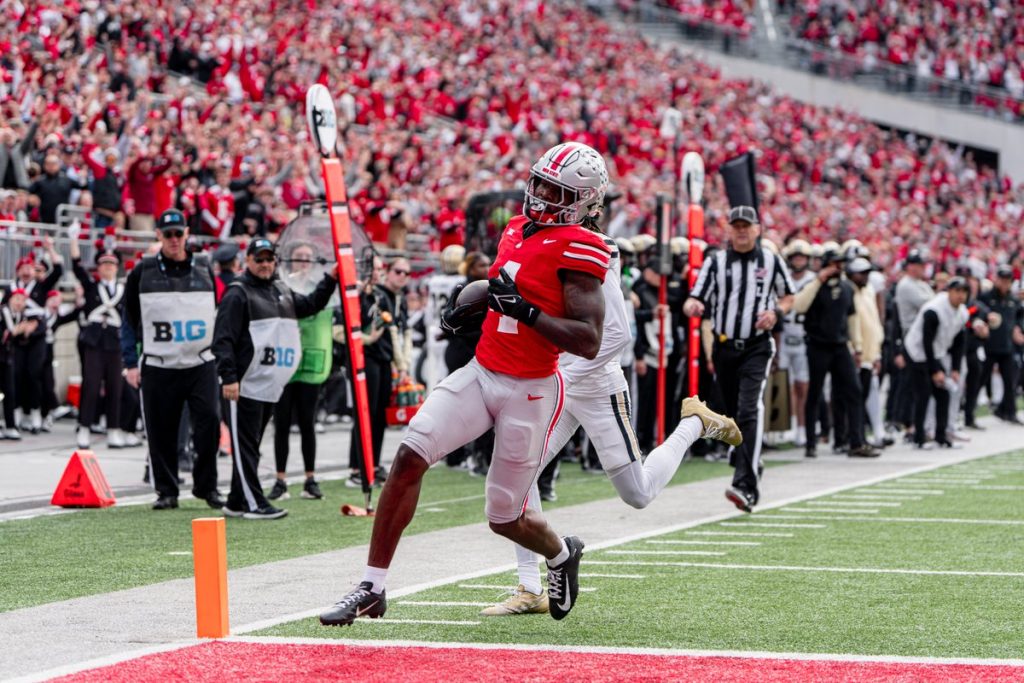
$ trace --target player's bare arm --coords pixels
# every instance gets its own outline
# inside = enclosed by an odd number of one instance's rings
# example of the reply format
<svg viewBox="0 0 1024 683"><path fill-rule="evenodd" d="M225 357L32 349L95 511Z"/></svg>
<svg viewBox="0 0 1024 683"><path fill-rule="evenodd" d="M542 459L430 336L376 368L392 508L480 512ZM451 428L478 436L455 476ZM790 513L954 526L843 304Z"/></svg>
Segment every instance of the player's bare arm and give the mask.
<svg viewBox="0 0 1024 683"><path fill-rule="evenodd" d="M604 324L605 304L600 280L593 275L577 271L561 270L566 317L560 318L541 313L535 325L535 329L546 338L560 348L570 353L589 359L595 358L600 348Z"/></svg>

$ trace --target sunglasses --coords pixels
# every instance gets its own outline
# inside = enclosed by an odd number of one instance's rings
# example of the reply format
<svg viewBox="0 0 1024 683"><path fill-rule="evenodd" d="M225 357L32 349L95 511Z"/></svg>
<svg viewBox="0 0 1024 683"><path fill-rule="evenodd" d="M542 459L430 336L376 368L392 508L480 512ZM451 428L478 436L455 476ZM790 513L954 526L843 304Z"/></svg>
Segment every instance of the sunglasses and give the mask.
<svg viewBox="0 0 1024 683"><path fill-rule="evenodd" d="M166 230L162 233L165 238L182 238L184 235L184 231L180 230Z"/></svg>
<svg viewBox="0 0 1024 683"><path fill-rule="evenodd" d="M390 271L394 273L397 275L402 276L406 276L410 274L410 270L393 269Z"/></svg>
<svg viewBox="0 0 1024 683"><path fill-rule="evenodd" d="M272 263L276 261L276 256L272 255L267 256L257 256L253 259L255 263L260 264L268 263Z"/></svg>

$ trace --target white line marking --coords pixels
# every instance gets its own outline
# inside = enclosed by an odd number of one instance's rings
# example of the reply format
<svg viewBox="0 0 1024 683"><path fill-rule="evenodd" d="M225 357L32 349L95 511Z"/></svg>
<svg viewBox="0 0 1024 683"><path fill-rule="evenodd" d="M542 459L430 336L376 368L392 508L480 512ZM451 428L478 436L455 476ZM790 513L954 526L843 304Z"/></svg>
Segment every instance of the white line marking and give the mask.
<svg viewBox="0 0 1024 683"><path fill-rule="evenodd" d="M802 505L825 507L901 507L903 503L897 502L861 502L845 500L825 501L806 501Z"/></svg>
<svg viewBox="0 0 1024 683"><path fill-rule="evenodd" d="M908 479L900 483L915 485L919 484L924 485L941 485L954 487L981 483L981 479L976 478L972 479L955 480L953 479Z"/></svg>
<svg viewBox="0 0 1024 683"><path fill-rule="evenodd" d="M703 531L692 530L684 533L694 535L723 536L748 537L765 537L788 538L793 538L796 534L783 532L745 532L723 531Z"/></svg>
<svg viewBox="0 0 1024 683"><path fill-rule="evenodd" d="M616 555L663 555L712 556L725 556L727 553L723 551L700 551L678 550L607 550L606 553Z"/></svg>
<svg viewBox="0 0 1024 683"><path fill-rule="evenodd" d="M425 601L401 600L394 603L399 605L410 606L435 607L486 607L491 606L494 602L478 602L456 601Z"/></svg>
<svg viewBox="0 0 1024 683"><path fill-rule="evenodd" d="M465 589L477 589L498 590L508 592L513 589L508 585L467 584L459 584L458 587ZM579 587L580 592L595 592L599 589L592 587ZM442 605L456 605L460 603L453 603L441 602L435 604ZM401 601L397 604L417 604L417 603L406 601ZM481 606L487 606L495 603L486 603Z"/></svg>
<svg viewBox="0 0 1024 683"><path fill-rule="evenodd" d="M578 575L582 578L605 578L628 579L643 579L648 578L644 575L636 574L623 574L601 573L584 573L582 572Z"/></svg>
<svg viewBox="0 0 1024 683"><path fill-rule="evenodd" d="M1024 578L1024 572L1004 572L986 571L972 572L968 571L880 568L844 567L824 567L802 566L725 564L696 562L648 561L625 562L593 560L584 560L583 564L598 565L619 565L624 564L644 566L683 567L764 571L780 571L846 573L926 575L980 577L999 577Z"/></svg>
<svg viewBox="0 0 1024 683"><path fill-rule="evenodd" d="M442 513L446 511L446 508L432 507L426 508L418 508L418 511L426 512L431 513Z"/></svg>
<svg viewBox="0 0 1024 683"><path fill-rule="evenodd" d="M819 529L827 528L827 525L821 524L802 524L780 523L741 522L721 522L721 526L740 527L757 527L780 528L796 528Z"/></svg>
<svg viewBox="0 0 1024 683"><path fill-rule="evenodd" d="M825 512L837 514L878 514L879 510L875 509L852 509L830 508L826 509L810 508L786 507L781 509L785 512L797 512L818 513Z"/></svg>
<svg viewBox="0 0 1024 683"><path fill-rule="evenodd" d="M852 493L848 494L834 494L833 499L850 500L886 500L909 501L918 501L922 500L922 496L916 496L901 494L869 494Z"/></svg>
<svg viewBox="0 0 1024 683"><path fill-rule="evenodd" d="M977 485L969 487L973 490L1007 491L1024 491L1024 486L1004 485Z"/></svg>
<svg viewBox="0 0 1024 683"><path fill-rule="evenodd" d="M166 554L173 556L191 556L193 551L171 551Z"/></svg>
<svg viewBox="0 0 1024 683"><path fill-rule="evenodd" d="M944 518L883 517L866 517L862 518L852 517L839 517L799 515L792 515L772 514L771 518L786 519L804 519L850 521L887 522L928 523L955 523L985 525L1024 525L1024 521L1018 520L996 520L974 519ZM816 510L812 512L827 512L824 510ZM827 510L831 513L835 511Z"/></svg>
<svg viewBox="0 0 1024 683"><path fill-rule="evenodd" d="M866 491L883 491L887 493L901 493L919 495L944 495L945 491L941 490L925 489L892 488L878 483L873 489L866 489Z"/></svg>
<svg viewBox="0 0 1024 683"><path fill-rule="evenodd" d="M575 646L536 644L455 643L427 641L351 639L336 639L233 636L224 640L231 642L279 645L309 645L343 647L418 647L436 649L512 650L531 652L558 652L616 654L637 654L655 656L711 657L748 658L780 660L872 662L910 664L948 664L990 666L1024 666L1024 659L985 659L884 656L819 653L791 653L724 650L696 650L595 646Z"/></svg>
<svg viewBox="0 0 1024 683"><path fill-rule="evenodd" d="M363 624L377 624L381 625L402 624L441 625L464 626L473 626L480 625L481 621L447 620L405 619L384 618L370 619L361 619L356 619L354 623Z"/></svg>
<svg viewBox="0 0 1024 683"><path fill-rule="evenodd" d="M746 541L710 541L688 540L647 540L647 544L674 544L697 545L717 545L740 546L761 546L762 542Z"/></svg>
<svg viewBox="0 0 1024 683"><path fill-rule="evenodd" d="M437 501L425 502L420 503L416 508L421 509L428 507L435 507L441 505L482 499L486 496L483 494L478 494L476 495L466 496L458 498Z"/></svg>

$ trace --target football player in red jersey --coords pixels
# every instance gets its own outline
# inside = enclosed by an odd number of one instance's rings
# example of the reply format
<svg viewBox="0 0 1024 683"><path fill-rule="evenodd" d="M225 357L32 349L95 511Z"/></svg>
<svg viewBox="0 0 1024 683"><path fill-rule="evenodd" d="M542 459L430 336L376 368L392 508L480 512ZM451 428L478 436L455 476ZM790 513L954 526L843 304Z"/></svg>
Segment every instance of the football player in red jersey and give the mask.
<svg viewBox="0 0 1024 683"><path fill-rule="evenodd" d="M564 389L557 362L561 350L590 359L596 357L602 341L604 298L601 287L610 261L610 250L599 235L587 229L601 212L609 176L603 159L594 149L573 141L552 147L532 167L522 214L512 219L504 230L490 273L489 305L475 359L436 386L410 424L409 431L396 456L382 494L374 524L363 582L319 618L324 625L349 625L359 616L380 617L386 610L384 581L401 535L415 513L423 474L447 453L495 428L493 459L487 476L485 512L493 531L547 558L550 611L555 620L564 618L575 604L583 543L576 537L559 538L539 512L526 508L527 497L542 464L547 445L564 405ZM447 309L442 325L458 328L463 322L451 319L455 308Z"/></svg>

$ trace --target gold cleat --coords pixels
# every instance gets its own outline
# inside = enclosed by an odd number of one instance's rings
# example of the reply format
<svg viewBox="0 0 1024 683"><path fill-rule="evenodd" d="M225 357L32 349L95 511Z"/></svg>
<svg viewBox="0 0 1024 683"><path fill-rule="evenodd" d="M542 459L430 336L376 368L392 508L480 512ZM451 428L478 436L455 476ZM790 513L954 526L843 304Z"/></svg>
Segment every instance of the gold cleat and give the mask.
<svg viewBox="0 0 1024 683"><path fill-rule="evenodd" d="M521 583L505 601L484 609L480 612L480 616L507 616L520 614L541 613L549 613L549 608L547 592L544 590L538 595L528 592Z"/></svg>
<svg viewBox="0 0 1024 683"><path fill-rule="evenodd" d="M733 419L712 411L704 402L695 397L688 397L683 400L682 404L681 417L695 416L699 418L703 425L702 436L722 441L732 446L739 446L743 440L741 432Z"/></svg>

